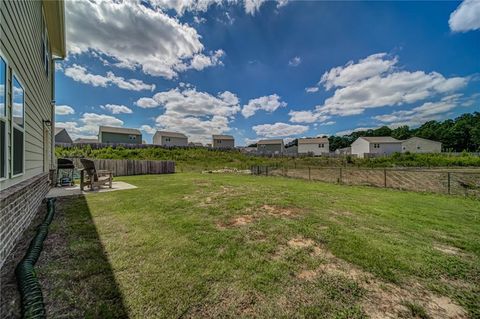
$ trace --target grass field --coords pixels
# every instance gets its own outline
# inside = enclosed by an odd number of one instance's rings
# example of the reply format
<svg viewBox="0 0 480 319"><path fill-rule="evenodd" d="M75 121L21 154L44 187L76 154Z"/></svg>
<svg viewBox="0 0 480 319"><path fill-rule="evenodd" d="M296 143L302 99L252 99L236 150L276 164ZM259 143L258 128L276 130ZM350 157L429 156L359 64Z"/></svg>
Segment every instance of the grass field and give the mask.
<svg viewBox="0 0 480 319"><path fill-rule="evenodd" d="M364 187L352 187L282 178L186 173L172 175L119 177L139 189L97 194L60 200L57 205L57 214L37 268L50 317L85 317L108 318L129 316L134 318L181 317L241 317L383 318L387 317L424 318L480 318L480 205L478 200Z"/></svg>

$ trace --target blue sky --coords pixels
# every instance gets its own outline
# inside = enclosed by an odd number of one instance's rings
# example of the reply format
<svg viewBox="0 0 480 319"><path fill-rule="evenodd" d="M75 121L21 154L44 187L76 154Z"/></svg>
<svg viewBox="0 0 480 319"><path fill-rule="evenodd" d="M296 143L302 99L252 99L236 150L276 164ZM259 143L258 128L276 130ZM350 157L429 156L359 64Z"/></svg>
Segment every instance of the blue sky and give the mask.
<svg viewBox="0 0 480 319"><path fill-rule="evenodd" d="M112 2L92 1L66 1L66 13L68 58L56 66L57 126L66 128L74 138L95 136L99 125L123 126L142 129L145 141L151 142L152 133L157 129L185 132L191 141L209 142L210 134L233 134L239 146L264 138L287 138L348 133L355 129L405 125L416 126L428 120L441 120L480 109L480 1L396 2L381 2L222 0L165 0Z"/></svg>

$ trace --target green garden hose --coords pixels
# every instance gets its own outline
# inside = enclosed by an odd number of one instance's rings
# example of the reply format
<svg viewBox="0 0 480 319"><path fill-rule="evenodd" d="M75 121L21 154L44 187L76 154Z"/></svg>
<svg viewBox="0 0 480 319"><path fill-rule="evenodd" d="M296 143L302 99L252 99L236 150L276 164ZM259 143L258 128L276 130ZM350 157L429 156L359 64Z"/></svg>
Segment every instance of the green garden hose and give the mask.
<svg viewBox="0 0 480 319"><path fill-rule="evenodd" d="M34 266L39 257L43 247L43 243L47 236L49 226L53 219L55 212L55 199L50 197L47 201L47 213L43 221L38 227L35 235L31 242L25 255L18 265L15 272L16 272L17 283L21 297L21 302L22 318L36 319L39 318L46 318L46 314L41 287L35 272Z"/></svg>

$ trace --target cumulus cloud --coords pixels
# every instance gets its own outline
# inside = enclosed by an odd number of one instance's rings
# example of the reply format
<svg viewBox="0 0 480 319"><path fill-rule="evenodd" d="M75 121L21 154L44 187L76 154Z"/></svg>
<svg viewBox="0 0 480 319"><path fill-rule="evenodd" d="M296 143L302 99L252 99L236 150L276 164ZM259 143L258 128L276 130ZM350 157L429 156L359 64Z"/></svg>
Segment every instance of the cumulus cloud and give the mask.
<svg viewBox="0 0 480 319"><path fill-rule="evenodd" d="M134 112L131 109L124 105L111 104L107 104L105 105L100 106L100 108L110 111L113 114L120 114L124 113L125 114L130 114Z"/></svg>
<svg viewBox="0 0 480 319"><path fill-rule="evenodd" d="M317 87L309 87L305 88L305 91L308 93L314 93L319 91L319 88Z"/></svg>
<svg viewBox="0 0 480 319"><path fill-rule="evenodd" d="M373 118L383 123L396 126L403 125L408 125L412 126L419 125L431 120L441 120L446 113L461 105L468 100L463 99L461 94L453 94L442 98L441 100L433 102L426 102L419 106L409 110L403 110L392 112L392 113L375 116Z"/></svg>
<svg viewBox="0 0 480 319"><path fill-rule="evenodd" d="M447 78L438 72L410 71L397 70L398 58L389 56L384 53L379 53L360 60L356 63L350 62L343 66L336 67L324 73L319 84L323 84L326 90L335 89L333 96L327 98L323 104L316 106L314 110L310 111L313 116L344 116L361 114L367 109L410 104L420 101L450 94L463 88L468 84L469 77L453 77Z"/></svg>
<svg viewBox="0 0 480 319"><path fill-rule="evenodd" d="M286 107L287 103L279 100L282 98L276 94L271 94L273 95L258 97L260 98L251 99L248 104L244 105L242 111L242 115L246 118L253 116L258 110L262 110L272 113L280 107Z"/></svg>
<svg viewBox="0 0 480 319"><path fill-rule="evenodd" d="M140 130L141 130L146 133L151 135L155 134L157 130L156 129L156 128L149 125L141 125Z"/></svg>
<svg viewBox="0 0 480 319"><path fill-rule="evenodd" d="M55 114L58 115L70 115L75 113L74 109L70 106L66 105L56 105L55 108Z"/></svg>
<svg viewBox="0 0 480 319"><path fill-rule="evenodd" d="M239 100L236 95L228 91L221 92L216 95L213 95L206 92L199 92L195 88L188 85L183 85L183 87L157 93L151 98L141 98L135 103L140 107L147 108L160 107L164 109L164 113L160 115L156 118L156 128L180 132L187 134L202 142L211 142L211 135L224 133L230 130L229 123L240 110Z"/></svg>
<svg viewBox="0 0 480 319"><path fill-rule="evenodd" d="M331 116L321 114L314 111L310 111L306 110L308 111L290 111L289 113L290 117L290 121L294 123L306 123L323 122L329 119L330 117Z"/></svg>
<svg viewBox="0 0 480 319"><path fill-rule="evenodd" d="M86 68L76 64L73 64L72 66L65 68L64 74L68 77L72 78L75 81L90 85L97 87L105 87L109 86L114 85L121 89L129 90L133 91L150 90L154 90L156 85L152 84L147 84L140 80L136 79L125 79L121 77L116 76L113 72L107 72L106 76L92 74L88 72Z"/></svg>
<svg viewBox="0 0 480 319"><path fill-rule="evenodd" d="M92 52L107 56L117 61L117 66L122 66L130 68L140 68L144 73L169 79L176 77L179 71L186 70L194 57L202 53L204 49L200 36L195 29L160 10L146 6L139 1L112 1L93 0L89 1L67 1L65 5L67 24L68 49L71 54L76 54ZM214 52L209 66L215 65L218 61ZM165 1L165 3L180 3L183 1Z"/></svg>
<svg viewBox="0 0 480 319"><path fill-rule="evenodd" d="M258 136L263 137L269 138L276 137L284 137L292 135L296 135L301 134L307 131L309 127L305 125L293 125L285 123L278 122L273 124L265 124L253 126L252 128Z"/></svg>
<svg viewBox="0 0 480 319"><path fill-rule="evenodd" d="M93 136L98 134L98 129L100 125L121 127L124 123L122 120L112 116L94 113L84 113L81 118L77 121L61 122L56 122L55 125L56 127L65 128L72 137L73 139L80 138L91 138Z"/></svg>
<svg viewBox="0 0 480 319"><path fill-rule="evenodd" d="M455 32L463 32L475 30L480 30L480 1L476 0L464 0L458 7L455 11L451 13L449 20L449 25L451 30Z"/></svg>
<svg viewBox="0 0 480 319"><path fill-rule="evenodd" d="M295 67L301 64L302 60L300 57L297 56L293 58L288 62L289 67L290 66Z"/></svg>
<svg viewBox="0 0 480 319"><path fill-rule="evenodd" d="M379 128L377 127L358 127L358 128L347 130L339 131L335 133L336 136L340 136L349 135L354 132L361 131L365 131Z"/></svg>
<svg viewBox="0 0 480 319"><path fill-rule="evenodd" d="M202 54L198 54L194 56L190 63L190 68L200 71L207 67L213 66L216 65L223 65L221 58L226 53L222 50L218 50L214 52L209 56Z"/></svg>

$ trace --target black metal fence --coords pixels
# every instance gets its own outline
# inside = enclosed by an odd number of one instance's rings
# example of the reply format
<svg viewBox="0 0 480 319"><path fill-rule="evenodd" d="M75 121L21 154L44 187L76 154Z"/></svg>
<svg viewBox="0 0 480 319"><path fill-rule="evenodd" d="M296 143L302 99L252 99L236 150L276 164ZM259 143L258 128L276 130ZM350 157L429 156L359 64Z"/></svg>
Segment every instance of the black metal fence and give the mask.
<svg viewBox="0 0 480 319"><path fill-rule="evenodd" d="M275 176L280 176L310 180L350 185L360 185L398 189L421 192L428 192L469 196L480 197L480 169L393 169L389 168L375 169L352 168L338 167L316 167L294 168L263 166L254 166L250 169L253 175Z"/></svg>

